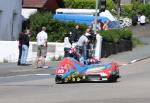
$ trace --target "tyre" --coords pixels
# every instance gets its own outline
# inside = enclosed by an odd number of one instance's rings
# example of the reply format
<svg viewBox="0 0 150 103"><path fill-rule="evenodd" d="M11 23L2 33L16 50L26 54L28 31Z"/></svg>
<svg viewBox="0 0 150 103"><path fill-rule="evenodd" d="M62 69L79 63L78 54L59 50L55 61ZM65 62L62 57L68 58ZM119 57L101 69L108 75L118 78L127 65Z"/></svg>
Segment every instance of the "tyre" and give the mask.
<svg viewBox="0 0 150 103"><path fill-rule="evenodd" d="M57 75L55 78L55 82L56 84L60 84L64 82L63 81L62 77Z"/></svg>
<svg viewBox="0 0 150 103"><path fill-rule="evenodd" d="M110 78L109 77L108 82L117 82L117 79L119 79L115 77L114 78Z"/></svg>

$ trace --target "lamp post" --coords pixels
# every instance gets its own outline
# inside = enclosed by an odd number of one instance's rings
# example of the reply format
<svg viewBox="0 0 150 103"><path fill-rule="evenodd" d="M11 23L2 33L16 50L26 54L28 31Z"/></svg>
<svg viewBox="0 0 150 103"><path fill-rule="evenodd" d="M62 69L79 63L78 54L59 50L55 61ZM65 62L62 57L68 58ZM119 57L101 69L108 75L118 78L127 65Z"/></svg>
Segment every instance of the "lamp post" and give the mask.
<svg viewBox="0 0 150 103"><path fill-rule="evenodd" d="M99 0L96 0L95 12L94 23L94 32L96 35L97 27L96 28L97 25L97 20L98 12L98 8Z"/></svg>
<svg viewBox="0 0 150 103"><path fill-rule="evenodd" d="M143 0L143 4L145 4L145 0Z"/></svg>
<svg viewBox="0 0 150 103"><path fill-rule="evenodd" d="M121 0L117 0L117 15L120 19L120 15L121 7L120 6Z"/></svg>
<svg viewBox="0 0 150 103"><path fill-rule="evenodd" d="M100 60L101 56L101 52L102 40L102 36L101 36L95 32L97 32L97 21L98 17L97 19L98 13L98 8L99 0L96 0L95 14L94 25L94 32L96 35L96 44L94 57L98 60Z"/></svg>

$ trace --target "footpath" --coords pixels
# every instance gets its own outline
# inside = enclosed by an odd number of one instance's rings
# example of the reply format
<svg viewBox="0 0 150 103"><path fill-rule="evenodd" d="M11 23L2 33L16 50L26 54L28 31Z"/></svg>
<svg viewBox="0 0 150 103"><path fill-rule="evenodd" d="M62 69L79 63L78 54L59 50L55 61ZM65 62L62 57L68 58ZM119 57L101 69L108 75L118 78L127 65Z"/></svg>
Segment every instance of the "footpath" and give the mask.
<svg viewBox="0 0 150 103"><path fill-rule="evenodd" d="M141 40L144 44L144 45L135 48L134 47L132 51L129 51L120 53L113 55L110 56L106 58L102 58L102 61L106 62L110 62L112 61L116 62L120 65L124 65L130 63L130 62L134 62L136 60L141 60L145 58L150 58L150 26L149 24L148 24L143 27L142 27L139 25L138 25L134 27L131 26L130 28L133 32L133 37L136 37ZM58 67L59 61L50 61L46 63L50 67L47 69L42 69L44 68L38 69L36 69L35 63L30 63L33 65L25 66L18 66L17 63L0 63L0 77L4 77L11 76L19 75L34 74L53 74L55 73L55 69Z"/></svg>

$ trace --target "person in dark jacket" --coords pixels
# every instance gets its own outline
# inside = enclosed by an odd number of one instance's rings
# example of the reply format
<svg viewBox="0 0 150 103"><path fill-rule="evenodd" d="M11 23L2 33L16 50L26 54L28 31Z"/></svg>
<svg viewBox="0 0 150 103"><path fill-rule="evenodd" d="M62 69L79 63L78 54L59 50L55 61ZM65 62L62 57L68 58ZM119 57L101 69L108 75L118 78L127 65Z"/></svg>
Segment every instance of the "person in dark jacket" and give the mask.
<svg viewBox="0 0 150 103"><path fill-rule="evenodd" d="M26 65L27 63L27 58L28 54L29 44L30 38L29 37L30 31L28 30L27 29L22 37L22 49L21 60L20 64L21 62L21 65Z"/></svg>
<svg viewBox="0 0 150 103"><path fill-rule="evenodd" d="M79 25L76 25L74 30L73 28L72 34L73 38L73 42L76 43L78 41L79 37Z"/></svg>
<svg viewBox="0 0 150 103"><path fill-rule="evenodd" d="M132 25L135 26L137 25L138 20L138 16L136 15L135 14L132 18Z"/></svg>
<svg viewBox="0 0 150 103"><path fill-rule="evenodd" d="M22 31L19 35L19 40L18 38L19 42L18 47L19 51L18 64L19 66L21 64L21 60L22 50L22 41L24 33Z"/></svg>

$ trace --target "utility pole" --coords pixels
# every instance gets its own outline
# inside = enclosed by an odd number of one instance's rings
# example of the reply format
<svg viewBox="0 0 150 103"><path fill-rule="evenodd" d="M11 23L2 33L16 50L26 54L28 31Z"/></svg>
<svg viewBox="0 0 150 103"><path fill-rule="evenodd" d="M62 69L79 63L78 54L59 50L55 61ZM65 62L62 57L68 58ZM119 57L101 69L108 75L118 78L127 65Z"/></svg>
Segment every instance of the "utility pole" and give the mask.
<svg viewBox="0 0 150 103"><path fill-rule="evenodd" d="M121 1L122 0L117 0L117 13L118 19L120 17L121 7L120 5Z"/></svg>
<svg viewBox="0 0 150 103"><path fill-rule="evenodd" d="M145 4L145 0L143 0L143 4Z"/></svg>
<svg viewBox="0 0 150 103"><path fill-rule="evenodd" d="M95 12L94 23L94 32L96 35L97 27L96 28L97 25L97 20L98 12L98 8L99 0L96 0Z"/></svg>

